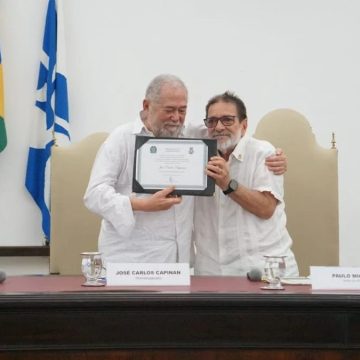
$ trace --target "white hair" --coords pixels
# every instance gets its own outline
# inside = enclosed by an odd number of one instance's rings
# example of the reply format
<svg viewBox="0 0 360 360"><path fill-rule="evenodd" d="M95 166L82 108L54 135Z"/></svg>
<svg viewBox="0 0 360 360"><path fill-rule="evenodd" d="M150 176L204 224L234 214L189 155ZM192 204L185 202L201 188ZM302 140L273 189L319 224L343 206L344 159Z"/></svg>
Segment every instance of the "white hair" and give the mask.
<svg viewBox="0 0 360 360"><path fill-rule="evenodd" d="M149 84L146 90L145 97L145 99L152 101L158 101L162 87L167 84L175 88L180 88L184 89L187 94L187 89L185 84L184 83L181 79L174 75L168 74L161 74L157 76L156 76Z"/></svg>

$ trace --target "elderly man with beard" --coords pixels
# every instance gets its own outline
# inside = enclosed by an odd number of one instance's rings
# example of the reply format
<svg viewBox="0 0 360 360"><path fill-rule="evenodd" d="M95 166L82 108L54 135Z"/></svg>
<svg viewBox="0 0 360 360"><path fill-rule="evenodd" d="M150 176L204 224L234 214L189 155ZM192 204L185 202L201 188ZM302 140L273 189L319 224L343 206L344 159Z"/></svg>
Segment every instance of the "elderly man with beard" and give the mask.
<svg viewBox="0 0 360 360"><path fill-rule="evenodd" d="M194 228L193 239L196 247L195 264L195 275L245 275L253 267L262 269L264 266L263 255L286 255L287 270L285 275L292 276L298 275L297 263L291 249L292 241L286 229L286 216L284 211L283 190L283 176L276 176L265 165L265 159L275 153L275 149L270 143L256 139L246 134L247 126L247 117L245 105L237 96L228 92L214 97L207 103L205 124L208 138L217 139L219 156L212 157L207 166L207 174L216 180L216 195L212 197L197 197L195 201Z"/></svg>
<svg viewBox="0 0 360 360"><path fill-rule="evenodd" d="M169 187L151 195L147 194L132 194L132 178L136 135L163 137L181 137L187 108L187 89L183 82L178 78L172 75L160 75L151 81L147 89L140 117L137 121L122 125L115 129L109 136L99 150L94 163L89 183L84 197L85 205L103 218L99 238L99 249L103 254L105 262L189 262L190 243L193 220L193 197L168 197L175 188Z"/></svg>

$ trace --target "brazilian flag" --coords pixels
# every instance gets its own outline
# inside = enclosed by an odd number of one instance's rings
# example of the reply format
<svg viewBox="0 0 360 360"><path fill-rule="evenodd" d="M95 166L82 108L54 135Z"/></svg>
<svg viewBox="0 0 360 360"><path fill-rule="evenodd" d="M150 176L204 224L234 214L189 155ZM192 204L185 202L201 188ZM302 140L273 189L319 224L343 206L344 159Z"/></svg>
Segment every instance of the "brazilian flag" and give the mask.
<svg viewBox="0 0 360 360"><path fill-rule="evenodd" d="M3 81L2 70L1 55L1 51L0 53L0 153L5 148L7 144L7 140L5 124L4 117L4 94Z"/></svg>

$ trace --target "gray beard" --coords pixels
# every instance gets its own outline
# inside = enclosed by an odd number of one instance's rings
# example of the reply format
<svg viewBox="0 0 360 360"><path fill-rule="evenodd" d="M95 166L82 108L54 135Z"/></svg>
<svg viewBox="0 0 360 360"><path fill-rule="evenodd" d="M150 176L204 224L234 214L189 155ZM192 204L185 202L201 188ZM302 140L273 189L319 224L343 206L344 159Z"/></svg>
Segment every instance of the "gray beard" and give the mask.
<svg viewBox="0 0 360 360"><path fill-rule="evenodd" d="M230 138L226 140L227 141L221 143L217 142L217 149L222 153L226 153L229 151L234 149L238 143L241 138L241 136L238 138L234 139Z"/></svg>
<svg viewBox="0 0 360 360"><path fill-rule="evenodd" d="M176 138L180 136L182 132L184 126L179 126L177 130L175 131L170 131L165 128L160 129L155 132L154 131L154 136L157 137L172 137Z"/></svg>

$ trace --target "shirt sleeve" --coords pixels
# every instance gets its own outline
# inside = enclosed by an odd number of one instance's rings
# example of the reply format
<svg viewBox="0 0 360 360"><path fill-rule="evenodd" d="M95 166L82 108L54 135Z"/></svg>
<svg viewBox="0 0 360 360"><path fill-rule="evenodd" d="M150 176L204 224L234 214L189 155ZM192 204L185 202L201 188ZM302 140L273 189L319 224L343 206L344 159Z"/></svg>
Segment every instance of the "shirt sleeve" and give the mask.
<svg viewBox="0 0 360 360"><path fill-rule="evenodd" d="M284 191L283 186L283 175L276 175L268 169L265 163L265 158L275 153L275 149L271 144L264 142L260 152L257 155L257 164L254 177L254 189L262 192L266 191L271 193L279 202L283 202Z"/></svg>
<svg viewBox="0 0 360 360"><path fill-rule="evenodd" d="M129 147L125 137L118 134L111 134L98 151L92 170L88 186L84 196L84 202L86 207L91 211L99 215L104 219L111 223L117 232L124 236L129 236L135 225L135 221L133 212L130 201L129 194L123 194L117 191L117 185L118 181L128 182L132 179L121 179L121 177L126 177L126 170Z"/></svg>

